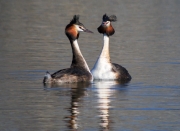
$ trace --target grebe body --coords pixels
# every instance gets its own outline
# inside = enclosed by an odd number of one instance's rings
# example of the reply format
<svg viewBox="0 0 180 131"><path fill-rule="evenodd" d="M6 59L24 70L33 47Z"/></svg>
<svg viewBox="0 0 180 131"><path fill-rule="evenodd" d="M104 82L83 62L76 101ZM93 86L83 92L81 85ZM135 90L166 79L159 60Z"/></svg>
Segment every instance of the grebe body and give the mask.
<svg viewBox="0 0 180 131"><path fill-rule="evenodd" d="M105 80L115 80L126 81L130 81L131 79L131 77L127 70L122 66L118 64L114 63L111 63L110 55L109 50L109 37L113 35L115 32L114 28L112 26L111 22L116 21L116 16L113 15L108 17L106 14L103 17L103 21L101 25L98 28L98 32L103 34L103 41L104 39L103 47L101 53L96 62L94 66L91 71L92 74L94 79Z"/></svg>
<svg viewBox="0 0 180 131"><path fill-rule="evenodd" d="M74 15L74 16L70 23L66 26L65 31L66 36L68 37L72 48L72 55L73 53L72 63L70 67L70 68L63 69L51 74L48 71L44 77L43 83L65 83L84 82L91 82L93 79L93 77L85 60L80 50L77 39L79 38L80 32L85 32L94 33L89 30L85 28L83 24L79 22L79 17L78 15Z"/></svg>

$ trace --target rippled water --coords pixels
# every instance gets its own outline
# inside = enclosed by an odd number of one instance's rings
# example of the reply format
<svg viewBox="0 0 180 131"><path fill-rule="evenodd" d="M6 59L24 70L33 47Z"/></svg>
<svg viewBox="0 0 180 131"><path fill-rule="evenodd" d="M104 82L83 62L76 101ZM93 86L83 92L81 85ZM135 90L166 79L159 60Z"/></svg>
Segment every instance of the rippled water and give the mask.
<svg viewBox="0 0 180 131"><path fill-rule="evenodd" d="M1 0L0 3L0 97L0 130L5 131L33 131L31 130L40 131L65 131L69 130L88 131L96 131L100 130L105 131L153 131L180 131L180 43L180 16L180 2L173 0L155 1L132 0L98 1L93 0L89 1L61 1L55 0L51 1L45 0L43 1L21 0L12 1L8 0ZM102 48L102 35L97 32L96 28L100 25L103 13L114 14L119 18L117 22L112 23L116 32L110 39L110 50L112 62L120 64L127 68L132 77L131 82L123 84L112 81L96 81L91 84L84 83L72 84L67 84L59 86L55 86L51 88L42 84L42 80L44 75L47 70L52 73L57 70L69 67L72 57L71 48L68 40L64 33L64 28L72 18L74 14L80 14L80 20L86 27L94 32L95 34L81 33L79 40L79 44L82 52L90 68L92 68Z"/></svg>

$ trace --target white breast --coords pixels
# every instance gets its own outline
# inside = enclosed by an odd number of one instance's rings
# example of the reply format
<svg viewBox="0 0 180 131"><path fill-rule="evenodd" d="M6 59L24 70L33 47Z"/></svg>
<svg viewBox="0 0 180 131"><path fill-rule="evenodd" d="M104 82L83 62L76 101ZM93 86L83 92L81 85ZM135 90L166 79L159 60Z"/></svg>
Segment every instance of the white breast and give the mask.
<svg viewBox="0 0 180 131"><path fill-rule="evenodd" d="M93 74L94 79L104 79L108 80L109 79L115 79L116 77L115 78L115 74L116 73L112 72L112 67L111 62L110 64L106 58L102 58L100 57L97 61L92 70L91 69L92 76Z"/></svg>

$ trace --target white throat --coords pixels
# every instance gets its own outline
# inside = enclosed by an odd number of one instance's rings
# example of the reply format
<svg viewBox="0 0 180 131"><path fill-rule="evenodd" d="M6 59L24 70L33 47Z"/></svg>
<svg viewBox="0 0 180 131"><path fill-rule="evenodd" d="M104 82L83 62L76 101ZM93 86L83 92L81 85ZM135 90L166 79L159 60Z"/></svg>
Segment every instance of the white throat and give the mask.
<svg viewBox="0 0 180 131"><path fill-rule="evenodd" d="M110 59L109 48L109 38L105 33L103 36L104 43L103 46L101 53L99 57L106 58L110 63Z"/></svg>
<svg viewBox="0 0 180 131"><path fill-rule="evenodd" d="M101 53L94 66L92 70L91 69L92 76L93 74L94 79L115 79L116 76L115 75L113 71L112 73L112 65L110 60L109 47L109 38L105 33L103 36L104 42L103 47Z"/></svg>
<svg viewBox="0 0 180 131"><path fill-rule="evenodd" d="M84 63L84 67L90 72L90 70L81 52L79 47L77 39L73 41L73 44L76 50L76 51L79 55L80 57L81 55L81 59L82 58Z"/></svg>

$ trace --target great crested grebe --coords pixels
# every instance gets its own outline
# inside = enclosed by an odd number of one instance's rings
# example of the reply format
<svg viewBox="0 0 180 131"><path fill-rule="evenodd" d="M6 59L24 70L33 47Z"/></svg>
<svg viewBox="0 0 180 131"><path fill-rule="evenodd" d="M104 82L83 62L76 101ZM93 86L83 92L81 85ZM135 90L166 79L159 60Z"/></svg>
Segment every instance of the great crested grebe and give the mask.
<svg viewBox="0 0 180 131"><path fill-rule="evenodd" d="M79 15L74 15L73 19L70 22L66 27L65 29L65 33L67 37L68 37L71 44L73 56L72 61L70 68L60 70L50 75L48 71L44 77L43 83L64 83L83 82L91 82L93 79L92 75L86 62L80 50L77 39L79 38L80 32L84 32L93 33L93 32L85 28L85 26L81 23L79 21Z"/></svg>
<svg viewBox="0 0 180 131"><path fill-rule="evenodd" d="M126 69L120 65L113 63L111 63L109 51L109 37L115 33L115 31L111 24L111 22L115 22L117 19L115 15L108 16L105 14L102 19L102 24L97 28L98 32L103 34L104 44L100 55L91 71L92 74L94 79L105 80L116 80L129 81L131 80L131 76L130 75Z"/></svg>

